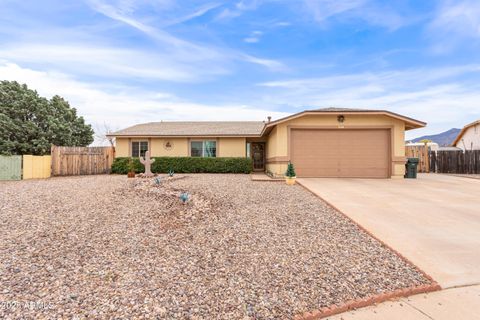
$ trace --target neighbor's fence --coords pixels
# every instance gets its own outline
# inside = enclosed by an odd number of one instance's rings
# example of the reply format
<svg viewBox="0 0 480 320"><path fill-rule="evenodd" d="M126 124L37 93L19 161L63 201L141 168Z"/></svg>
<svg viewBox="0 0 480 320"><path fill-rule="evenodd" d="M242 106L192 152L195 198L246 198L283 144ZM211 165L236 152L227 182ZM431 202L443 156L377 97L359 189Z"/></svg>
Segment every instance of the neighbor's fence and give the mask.
<svg viewBox="0 0 480 320"><path fill-rule="evenodd" d="M419 158L418 172L423 172L461 174L480 174L480 150L466 151L458 150L430 151L428 146L406 146L406 157Z"/></svg>
<svg viewBox="0 0 480 320"><path fill-rule="evenodd" d="M475 150L471 151L442 151L430 152L430 160L432 169L431 172L443 173L464 174L480 174L480 150Z"/></svg>
<svg viewBox="0 0 480 320"><path fill-rule="evenodd" d="M23 155L23 179L40 179L49 178L51 175L51 155L39 156L27 155Z"/></svg>
<svg viewBox="0 0 480 320"><path fill-rule="evenodd" d="M406 146L405 150L405 154L407 158L417 158L419 159L419 163L417 167L417 172L427 173L430 172L430 159L429 154L430 156L429 148L426 144L421 146Z"/></svg>
<svg viewBox="0 0 480 320"><path fill-rule="evenodd" d="M18 155L14 156L0 156L0 180L21 180L22 176L22 156Z"/></svg>
<svg viewBox="0 0 480 320"><path fill-rule="evenodd" d="M80 175L86 175L110 173L111 166L113 162L115 152L114 147L68 147L52 146L51 150L52 162L52 175L55 176Z"/></svg>

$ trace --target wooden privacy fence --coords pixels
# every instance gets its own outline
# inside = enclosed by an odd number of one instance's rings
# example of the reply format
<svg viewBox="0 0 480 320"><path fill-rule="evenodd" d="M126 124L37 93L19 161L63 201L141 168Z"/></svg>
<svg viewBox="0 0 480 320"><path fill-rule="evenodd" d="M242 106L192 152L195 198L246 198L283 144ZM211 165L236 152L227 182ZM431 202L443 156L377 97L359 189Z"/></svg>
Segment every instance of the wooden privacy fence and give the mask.
<svg viewBox="0 0 480 320"><path fill-rule="evenodd" d="M419 163L417 171L427 173L429 172L459 174L480 174L480 150L465 151L459 150L430 151L428 146L406 146L406 157L419 158Z"/></svg>
<svg viewBox="0 0 480 320"><path fill-rule="evenodd" d="M0 180L21 180L22 176L22 155L16 155L14 156L0 156Z"/></svg>
<svg viewBox="0 0 480 320"><path fill-rule="evenodd" d="M55 176L78 175L82 175L103 174L110 173L111 166L114 158L114 147L70 147L52 146L51 150L52 162L52 175Z"/></svg>
<svg viewBox="0 0 480 320"><path fill-rule="evenodd" d="M430 152L429 151L429 147L426 145L422 145L420 146L406 146L406 151L405 153L407 158L418 158L419 162L417 168L417 172L427 173L430 172L430 161L429 156Z"/></svg>
<svg viewBox="0 0 480 320"><path fill-rule="evenodd" d="M430 152L431 172L443 173L462 174L480 174L480 150L475 150L471 151L442 151Z"/></svg>

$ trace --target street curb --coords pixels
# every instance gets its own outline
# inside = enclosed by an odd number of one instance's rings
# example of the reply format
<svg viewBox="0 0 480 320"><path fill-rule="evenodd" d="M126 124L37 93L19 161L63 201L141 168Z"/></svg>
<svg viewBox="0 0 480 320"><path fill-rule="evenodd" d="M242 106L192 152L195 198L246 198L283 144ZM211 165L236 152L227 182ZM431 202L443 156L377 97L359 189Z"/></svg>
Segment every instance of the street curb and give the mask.
<svg viewBox="0 0 480 320"><path fill-rule="evenodd" d="M441 290L441 287L432 277L422 270L406 257L380 239L331 203L323 198L299 181L297 181L298 184L315 196L340 213L345 217L356 225L360 229L379 242L384 246L394 252L398 256L409 264L416 268L424 277L431 281L431 284L405 288L360 299L352 300L340 305L333 305L294 316L293 320L311 320L320 319L355 309L366 307L393 299L411 296L412 295L431 292Z"/></svg>

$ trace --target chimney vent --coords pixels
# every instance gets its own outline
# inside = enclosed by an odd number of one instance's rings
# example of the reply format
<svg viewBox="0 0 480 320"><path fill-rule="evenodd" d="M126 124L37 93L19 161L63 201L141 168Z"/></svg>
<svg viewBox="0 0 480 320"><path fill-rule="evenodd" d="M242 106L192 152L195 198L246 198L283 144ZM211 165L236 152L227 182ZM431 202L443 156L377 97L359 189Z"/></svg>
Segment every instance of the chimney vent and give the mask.
<svg viewBox="0 0 480 320"><path fill-rule="evenodd" d="M270 123L271 121L271 116L268 116L267 119L268 119L267 123Z"/></svg>

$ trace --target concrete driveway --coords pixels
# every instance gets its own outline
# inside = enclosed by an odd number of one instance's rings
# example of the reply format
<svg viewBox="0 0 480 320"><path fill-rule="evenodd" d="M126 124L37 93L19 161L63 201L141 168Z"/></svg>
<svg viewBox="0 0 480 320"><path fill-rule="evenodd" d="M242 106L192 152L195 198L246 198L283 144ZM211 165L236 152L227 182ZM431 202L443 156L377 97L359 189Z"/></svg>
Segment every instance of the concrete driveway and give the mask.
<svg viewBox="0 0 480 320"><path fill-rule="evenodd" d="M308 178L299 178L297 181L343 212L390 246L398 251L437 281L443 288L480 284L480 180L453 176L430 174L420 174L417 180L403 179L399 180Z"/></svg>

